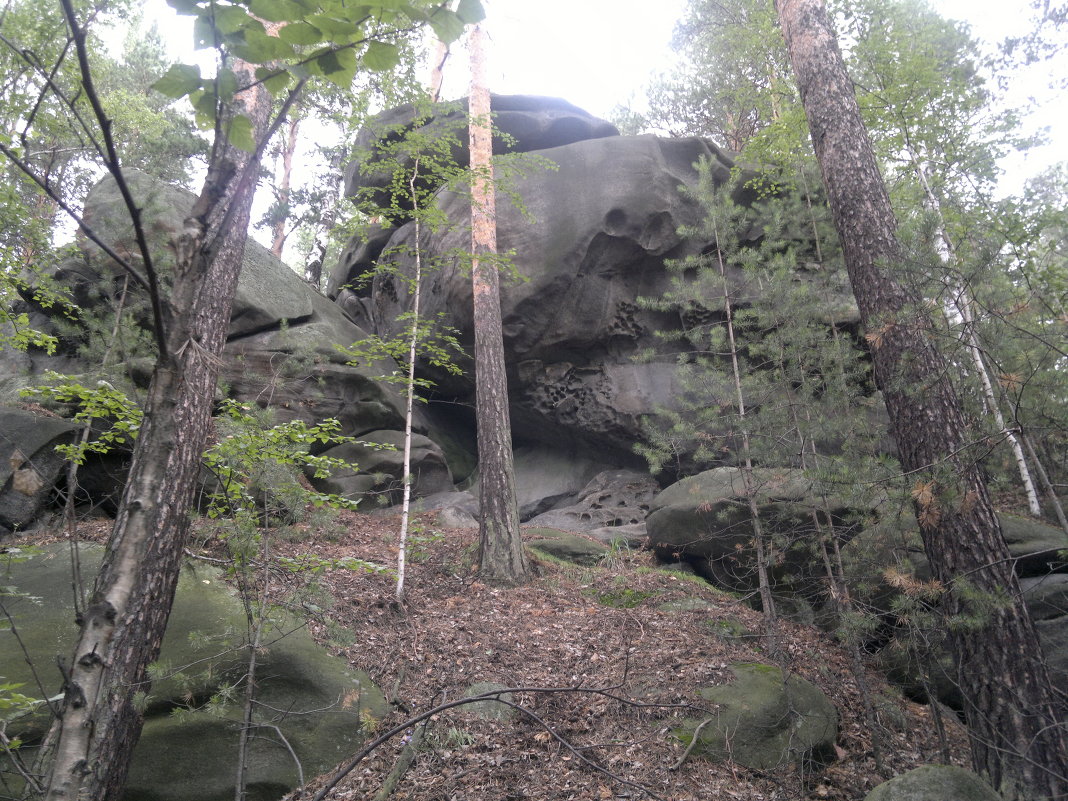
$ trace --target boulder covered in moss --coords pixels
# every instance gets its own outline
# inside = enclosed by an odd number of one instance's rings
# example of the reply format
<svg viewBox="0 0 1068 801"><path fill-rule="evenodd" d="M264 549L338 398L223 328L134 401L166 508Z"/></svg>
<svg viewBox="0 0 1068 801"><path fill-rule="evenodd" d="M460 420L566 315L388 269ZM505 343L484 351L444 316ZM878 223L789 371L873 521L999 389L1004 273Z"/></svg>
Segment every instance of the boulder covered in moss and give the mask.
<svg viewBox="0 0 1068 801"><path fill-rule="evenodd" d="M242 603L235 597L217 569L200 563L188 563L183 571L160 659L151 671L155 684L140 702L145 711L145 726L134 756L125 797L133 801L221 801L233 798L248 652L248 623ZM363 736L362 729L388 712L383 696L366 675L357 673L313 641L304 622L282 613L274 613L258 654L256 710L247 770L248 800L270 801L329 768L354 751ZM14 565L5 580L26 597L5 599L48 695L59 695L60 678L53 668L57 656L70 654L75 636L69 544L50 545L28 562ZM0 631L0 674L4 681L24 682L21 692L36 697L41 693L10 630ZM44 734L50 721L45 714L8 721L7 736L22 735L30 748ZM79 551L85 584L90 587L104 551L97 546L81 545Z"/></svg>
<svg viewBox="0 0 1068 801"><path fill-rule="evenodd" d="M698 692L704 701L715 706L715 712L706 719L688 719L673 731L673 735L690 745L697 738L690 754L720 760L730 760L757 770L769 770L782 765L796 764L811 768L829 763L835 756L834 746L838 729L836 707L819 688L799 676L786 674L777 666L758 663L735 663L730 666L736 678L730 684L703 689Z"/></svg>
<svg viewBox="0 0 1068 801"><path fill-rule="evenodd" d="M1002 797L977 775L966 769L950 765L925 765L897 776L877 786L865 797L864 801L1003 801Z"/></svg>

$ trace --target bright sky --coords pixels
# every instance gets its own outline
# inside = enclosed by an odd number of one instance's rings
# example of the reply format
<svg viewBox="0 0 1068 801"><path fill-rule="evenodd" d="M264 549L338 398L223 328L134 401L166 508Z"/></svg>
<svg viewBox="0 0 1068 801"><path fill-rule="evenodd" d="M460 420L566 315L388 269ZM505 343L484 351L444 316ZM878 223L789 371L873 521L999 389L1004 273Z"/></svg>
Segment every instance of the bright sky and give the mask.
<svg viewBox="0 0 1068 801"><path fill-rule="evenodd" d="M527 93L562 97L598 116L608 115L617 104L642 103L643 87L650 75L671 62L669 44L675 20L680 16L685 0L482 0L489 13L487 28L490 36L489 67L491 90L500 93ZM1029 0L931 0L943 15L970 23L976 36L993 44L1006 35L1023 33L1031 16ZM1062 108L1066 96L1054 97L1044 88L1052 75L1068 76L1068 47L1057 65L1044 65L1016 81L1015 102L1020 103L1033 92L1044 108L1029 121L1029 127L1066 128L1055 109ZM1007 166L1015 178L1005 187L1011 191L1020 187L1024 178L1051 163L1068 157L1068 131L1055 143ZM176 51L189 47L188 27L175 24L173 14L162 0L149 0L152 15L160 18L160 30L171 33ZM457 51L446 69L445 97L466 95L466 57Z"/></svg>

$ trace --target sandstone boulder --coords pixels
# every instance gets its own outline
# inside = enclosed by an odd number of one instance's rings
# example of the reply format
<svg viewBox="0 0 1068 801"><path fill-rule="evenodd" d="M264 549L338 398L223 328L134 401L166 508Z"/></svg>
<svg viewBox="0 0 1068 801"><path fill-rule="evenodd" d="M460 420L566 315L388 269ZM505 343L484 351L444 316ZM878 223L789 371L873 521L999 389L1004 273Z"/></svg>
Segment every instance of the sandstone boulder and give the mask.
<svg viewBox="0 0 1068 801"><path fill-rule="evenodd" d="M404 436L402 431L381 430L368 432L357 442L341 444L324 451L322 455L345 460L353 465L352 470L337 469L326 478L317 478L309 472L307 478L320 491L339 495L358 501L393 503L398 502L403 491L403 458ZM451 491L453 487L451 475L443 453L436 444L425 436L413 434L411 455L412 496L417 497Z"/></svg>
<svg viewBox="0 0 1068 801"><path fill-rule="evenodd" d="M56 445L72 443L78 428L68 421L17 409L0 409L0 532L17 530L28 526L47 502L66 464L65 458L55 451Z"/></svg>
<svg viewBox="0 0 1068 801"><path fill-rule="evenodd" d="M688 719L671 733L688 744L697 736L697 742L691 754L721 760L730 760L757 770L769 770L785 764L798 764L808 768L825 765L835 758L834 746L837 735L837 709L819 688L799 676L786 674L778 666L756 663L735 663L730 666L736 678L730 684L703 689L699 693L704 700L716 705L716 710L708 720Z"/></svg>
<svg viewBox="0 0 1068 801"><path fill-rule="evenodd" d="M952 765L925 765L902 774L880 784L865 796L864 801L1003 801L1002 797L977 775L971 771Z"/></svg>
<svg viewBox="0 0 1068 801"><path fill-rule="evenodd" d="M667 561L686 558L725 590L750 591L757 587L755 531L747 497L745 480L741 468L723 467L702 472L669 486L653 499L646 523L650 545ZM753 491L764 536L784 558L777 559L776 575L783 581L819 574L820 569L812 548L819 538L814 515L819 519L825 533L828 514L834 523L836 535L843 541L847 541L867 512L833 496L822 495L803 471L786 468L755 468L752 473Z"/></svg>
<svg viewBox="0 0 1068 801"><path fill-rule="evenodd" d="M393 171L380 169L376 163L383 142L393 142L414 128L427 137L448 137L452 142L452 161L461 168L469 164L468 126L468 103L466 98L461 101L437 104L427 110L410 103L385 111L359 132L354 147L359 159L348 166L345 173L347 197L355 197L368 188L378 189L389 185ZM538 151L589 139L618 136L619 132L614 126L559 98L519 95L493 95L491 99L494 129L493 150L494 154ZM389 199L384 196L377 198L379 202Z"/></svg>
<svg viewBox="0 0 1068 801"><path fill-rule="evenodd" d="M243 605L234 597L216 569L191 562L183 571L151 693L146 697L145 728L135 752L125 798L131 801L220 801L233 797L241 703L236 700L207 703L214 695L225 700L244 675L247 655L242 638L248 626ZM346 664L313 642L304 624L282 614L270 628L259 656L256 734L252 742L248 775L250 800L269 801L297 785L301 770L306 779L326 770L351 753L363 737L361 729L368 720L382 718L389 709L383 697L367 676L349 670ZM8 580L22 592L40 599L38 604L24 597L6 605L17 621L19 634L50 693L59 693L60 676L48 667L71 650L75 634L69 545L48 546L38 557L13 567ZM24 682L23 692L35 696L40 693L10 628L0 631L0 674L5 681ZM8 736L24 734L30 748L46 730L50 719L44 715L6 722ZM85 581L90 585L103 553L98 546L82 545L79 553ZM278 735L284 736L300 764L300 768Z"/></svg>

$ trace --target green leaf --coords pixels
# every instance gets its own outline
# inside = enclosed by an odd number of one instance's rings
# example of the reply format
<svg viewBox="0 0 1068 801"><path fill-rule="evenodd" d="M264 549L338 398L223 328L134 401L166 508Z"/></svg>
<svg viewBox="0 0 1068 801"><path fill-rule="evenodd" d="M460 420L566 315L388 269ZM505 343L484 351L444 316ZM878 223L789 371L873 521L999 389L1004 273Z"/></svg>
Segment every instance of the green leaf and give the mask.
<svg viewBox="0 0 1068 801"><path fill-rule="evenodd" d="M345 42L351 37L361 34L362 30L358 25L351 21L320 14L308 16L307 20L324 33L332 42Z"/></svg>
<svg viewBox="0 0 1068 801"><path fill-rule="evenodd" d="M249 118L243 115L237 115L232 118L227 131L228 140L233 146L250 153L254 152L256 145L252 133L252 124Z"/></svg>
<svg viewBox="0 0 1068 801"><path fill-rule="evenodd" d="M168 72L152 85L154 89L167 97L175 99L180 98L195 91L201 87L201 77L199 65L174 64L169 68Z"/></svg>
<svg viewBox="0 0 1068 801"><path fill-rule="evenodd" d="M474 24L481 21L486 18L486 13L480 1L481 0L460 0L456 13L465 24Z"/></svg>
<svg viewBox="0 0 1068 801"><path fill-rule="evenodd" d="M197 126L203 130L209 129L213 127L215 122L217 107L217 99L214 90L204 90L190 94L190 99L194 107L195 119Z"/></svg>
<svg viewBox="0 0 1068 801"><path fill-rule="evenodd" d="M353 48L349 48L328 51L314 60L314 65L323 76L341 88L349 88L356 73L357 63L356 55Z"/></svg>
<svg viewBox="0 0 1068 801"><path fill-rule="evenodd" d="M447 44L457 40L463 34L465 25L457 13L445 8L440 7L431 15L430 24L438 39Z"/></svg>
<svg viewBox="0 0 1068 801"><path fill-rule="evenodd" d="M392 44L383 42L371 41L363 55L363 63L370 71L381 72L392 70L400 61L400 53L398 48Z"/></svg>
<svg viewBox="0 0 1068 801"><path fill-rule="evenodd" d="M255 16L271 22L288 22L301 19L306 12L302 5L292 0L250 0L250 10Z"/></svg>
<svg viewBox="0 0 1068 801"><path fill-rule="evenodd" d="M224 35L236 33L249 25L252 19L241 6L223 6L215 5L214 10L214 20L218 31Z"/></svg>
<svg viewBox="0 0 1068 801"><path fill-rule="evenodd" d="M306 21L299 21L282 27L279 31L279 37L284 41L293 45L313 45L320 44L324 38L323 32L314 25Z"/></svg>
<svg viewBox="0 0 1068 801"><path fill-rule="evenodd" d="M232 45L233 54L253 64L261 64L273 61L291 58L295 53L291 45L276 37L272 37L260 30L251 29L245 32L245 43Z"/></svg>
<svg viewBox="0 0 1068 801"><path fill-rule="evenodd" d="M255 74L258 80L262 81L265 88L273 95L275 95L286 89L290 84L293 76L287 70L280 70L268 67L258 67Z"/></svg>
<svg viewBox="0 0 1068 801"><path fill-rule="evenodd" d="M223 103L227 103L232 99L238 88L238 83L236 75L229 69L221 69L218 74L216 80L216 90Z"/></svg>
<svg viewBox="0 0 1068 801"><path fill-rule="evenodd" d="M211 48L215 47L216 41L216 30L209 17L203 14L194 19L193 37L194 35L194 47L198 49Z"/></svg>
<svg viewBox="0 0 1068 801"><path fill-rule="evenodd" d="M190 16L195 16L201 13L201 9L198 4L197 0L167 0L167 4L175 10L178 14Z"/></svg>

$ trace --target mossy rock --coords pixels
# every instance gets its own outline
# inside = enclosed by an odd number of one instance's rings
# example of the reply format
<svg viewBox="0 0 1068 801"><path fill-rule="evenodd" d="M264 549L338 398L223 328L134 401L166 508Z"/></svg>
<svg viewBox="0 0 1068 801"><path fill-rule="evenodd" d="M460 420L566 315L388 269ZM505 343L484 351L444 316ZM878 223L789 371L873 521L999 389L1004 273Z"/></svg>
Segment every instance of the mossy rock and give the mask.
<svg viewBox="0 0 1068 801"><path fill-rule="evenodd" d="M463 705L459 708L460 712L484 720L496 720L500 721L512 719L516 716L517 711L506 703L495 700L484 700ZM504 685L492 682L482 681L470 685L462 696L468 698L506 689ZM505 701L511 702L513 699L510 693L502 693L501 698Z"/></svg>
<svg viewBox="0 0 1068 801"><path fill-rule="evenodd" d="M736 678L731 684L699 690L699 694L706 701L716 705L717 710L697 735L698 741L690 754L720 760L730 760L754 769L767 770L786 764L799 764L809 768L825 765L835 758L834 745L837 735L837 713L833 704L821 690L800 676L785 675L780 667L758 663L735 663L730 666ZM689 719L673 731L673 735L689 745L703 720Z"/></svg>
<svg viewBox="0 0 1068 801"><path fill-rule="evenodd" d="M1041 576L1051 573L1068 573L1068 562L1059 555L1068 549L1068 536L1062 530L1039 521L1007 514L999 513L998 517L1009 551L1015 560L1015 569L1018 577L1028 577Z"/></svg>
<svg viewBox="0 0 1068 801"><path fill-rule="evenodd" d="M717 609L717 605L702 598L691 597L664 602L657 607L658 611L671 612L711 612Z"/></svg>
<svg viewBox="0 0 1068 801"><path fill-rule="evenodd" d="M184 567L160 659L154 672L158 679L145 702L146 725L134 755L125 797L133 801L221 801L233 798L242 696L210 710L184 711L188 699L199 705L242 680L248 651L239 648L247 629L244 609L215 568L193 563ZM280 614L269 628L259 656L256 730L249 755L249 799L261 801L277 798L300 783L296 763L278 735L282 735L299 758L305 779L332 767L362 740L362 725L389 712L384 698L366 675L355 672L312 640L303 622ZM5 582L42 599L39 604L22 601L9 605L38 670L71 651L76 631L71 603L69 545L50 545L40 557L14 567ZM9 631L0 632L0 675L36 687ZM91 585L104 549L82 545L78 551L86 582ZM8 735L25 732L30 743L43 732L47 719L11 722ZM46 691L58 693L58 681ZM40 671L48 680L52 671Z"/></svg>
<svg viewBox="0 0 1068 801"><path fill-rule="evenodd" d="M525 534L537 537L526 542L528 546L563 561L585 566L592 566L598 564L610 550L606 545L572 533L549 528L524 529Z"/></svg>
<svg viewBox="0 0 1068 801"><path fill-rule="evenodd" d="M1002 797L976 774L963 768L947 765L926 765L909 771L879 785L866 795L864 801L1003 801Z"/></svg>

